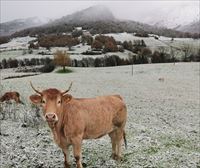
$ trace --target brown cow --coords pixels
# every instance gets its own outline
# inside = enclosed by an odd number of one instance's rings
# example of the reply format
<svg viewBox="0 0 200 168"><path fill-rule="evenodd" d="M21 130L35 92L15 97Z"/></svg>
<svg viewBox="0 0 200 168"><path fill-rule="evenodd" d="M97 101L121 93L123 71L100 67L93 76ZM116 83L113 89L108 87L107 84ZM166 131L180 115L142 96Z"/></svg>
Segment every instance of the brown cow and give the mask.
<svg viewBox="0 0 200 168"><path fill-rule="evenodd" d="M21 100L20 99L20 94L18 92L14 91L12 92L7 92L0 98L0 102L8 101L13 100L17 103L22 103L23 104Z"/></svg>
<svg viewBox="0 0 200 168"><path fill-rule="evenodd" d="M63 151L64 157L64 164L66 168L70 167L69 162L69 151L68 149L71 144L73 148L73 153L76 160L77 168L82 168L81 157L81 146L83 139L96 139L101 137L107 134L110 136L112 144L112 155L113 159L117 160L121 160L121 148L123 140L124 139L126 145L125 133L124 129L126 121L127 115L126 106L122 99L119 95L102 96L94 98L75 98L66 93L71 89L71 84L68 90L62 92L54 88L46 89L41 92L35 89L31 83L32 88L39 94L30 95L31 102L38 105L42 105L43 110L45 118L48 124L52 131L55 141L58 145Z"/></svg>

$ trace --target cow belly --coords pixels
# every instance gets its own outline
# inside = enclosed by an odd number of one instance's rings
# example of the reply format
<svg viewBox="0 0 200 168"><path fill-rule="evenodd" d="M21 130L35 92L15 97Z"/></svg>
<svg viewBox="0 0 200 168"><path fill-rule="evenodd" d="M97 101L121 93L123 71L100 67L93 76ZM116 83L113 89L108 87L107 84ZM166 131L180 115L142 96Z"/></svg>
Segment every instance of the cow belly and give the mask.
<svg viewBox="0 0 200 168"><path fill-rule="evenodd" d="M112 122L112 116L107 115L107 117L106 118L102 118L102 116L97 118L94 118L94 117L90 120L89 121L86 126L84 133L84 139L94 139L99 138L113 131L114 127L113 123Z"/></svg>
<svg viewBox="0 0 200 168"><path fill-rule="evenodd" d="M100 138L105 135L113 131L114 128L109 128L111 129L108 129L104 130L106 129L102 130L92 130L90 129L91 130L86 130L84 133L83 139L95 139Z"/></svg>

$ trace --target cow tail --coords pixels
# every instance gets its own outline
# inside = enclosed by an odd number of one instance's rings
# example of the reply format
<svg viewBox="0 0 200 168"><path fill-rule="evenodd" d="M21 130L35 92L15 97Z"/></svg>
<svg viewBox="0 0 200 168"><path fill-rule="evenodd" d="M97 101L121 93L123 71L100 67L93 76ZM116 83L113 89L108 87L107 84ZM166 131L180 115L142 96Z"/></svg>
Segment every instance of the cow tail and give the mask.
<svg viewBox="0 0 200 168"><path fill-rule="evenodd" d="M127 145L126 134L124 130L123 133L123 137L126 150L127 149Z"/></svg>

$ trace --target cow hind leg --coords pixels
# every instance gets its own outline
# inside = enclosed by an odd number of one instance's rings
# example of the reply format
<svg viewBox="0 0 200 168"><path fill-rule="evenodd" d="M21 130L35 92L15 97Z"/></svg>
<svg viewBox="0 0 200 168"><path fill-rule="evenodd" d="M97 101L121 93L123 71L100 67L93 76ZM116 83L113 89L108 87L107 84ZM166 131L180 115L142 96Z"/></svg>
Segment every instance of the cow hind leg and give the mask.
<svg viewBox="0 0 200 168"><path fill-rule="evenodd" d="M119 160L121 160L121 156L122 150L121 150L123 139L124 130L120 128L117 129L110 134L109 134L111 138L112 146L112 158L115 160L121 161Z"/></svg>

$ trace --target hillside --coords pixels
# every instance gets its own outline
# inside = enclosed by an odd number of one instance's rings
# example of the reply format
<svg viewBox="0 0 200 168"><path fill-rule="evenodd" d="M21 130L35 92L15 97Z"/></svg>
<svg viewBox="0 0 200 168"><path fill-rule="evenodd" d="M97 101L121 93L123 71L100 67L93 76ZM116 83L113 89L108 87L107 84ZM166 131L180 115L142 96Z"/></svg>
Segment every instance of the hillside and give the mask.
<svg viewBox="0 0 200 168"><path fill-rule="evenodd" d="M115 18L111 11L106 7L102 5L96 5L98 6L93 6L80 11L74 13L66 16L61 17L63 18L57 19L55 20L50 23L49 24L49 25L53 25L67 23L83 23L88 22L105 21L114 21L115 19Z"/></svg>
<svg viewBox="0 0 200 168"><path fill-rule="evenodd" d="M10 34L17 32L15 31L20 31L24 29L32 27L39 26L43 24L43 22L36 17L32 17L30 18L22 19L18 19L11 21L3 23L0 24L0 36L5 36L12 35Z"/></svg>
<svg viewBox="0 0 200 168"><path fill-rule="evenodd" d="M71 32L74 28L75 27L83 27L83 29L90 31L92 34L111 33L129 32L132 33L136 32L143 33L143 32L156 34L171 37L183 37L183 33L175 30L164 28L160 28L146 24L138 22L127 20L120 20L114 17L114 16L111 11L107 8L103 6L94 6L84 10L65 16L59 19L53 21L43 26L26 29L22 31L17 32L13 34L13 37L32 35L49 34L63 33Z"/></svg>
<svg viewBox="0 0 200 168"><path fill-rule="evenodd" d="M179 27L177 30L185 32L197 33L200 34L200 21L195 21L197 22L193 22L184 26Z"/></svg>

